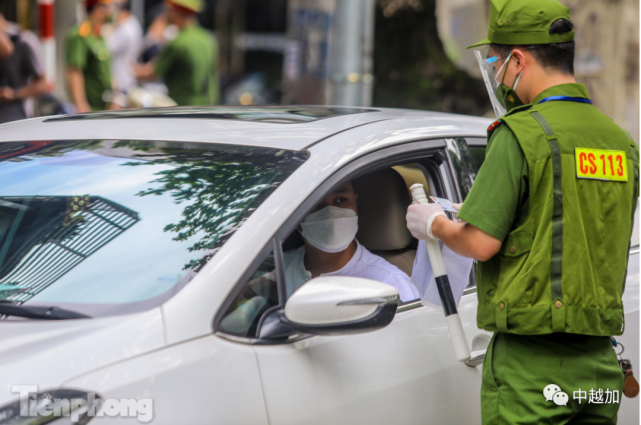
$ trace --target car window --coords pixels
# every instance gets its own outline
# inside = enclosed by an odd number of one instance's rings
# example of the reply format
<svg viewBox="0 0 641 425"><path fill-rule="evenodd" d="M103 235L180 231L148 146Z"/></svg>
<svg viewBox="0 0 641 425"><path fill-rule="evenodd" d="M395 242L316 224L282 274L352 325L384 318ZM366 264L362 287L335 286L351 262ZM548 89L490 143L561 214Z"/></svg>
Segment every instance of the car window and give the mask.
<svg viewBox="0 0 641 425"><path fill-rule="evenodd" d="M476 169L477 174L479 172L478 171L481 167L485 159L486 146L470 146L469 148L471 153L474 165Z"/></svg>
<svg viewBox="0 0 641 425"><path fill-rule="evenodd" d="M463 202L469 193L478 172L485 159L486 146L481 146L477 145L481 139L460 139L455 139L458 156L451 152L451 156L453 163L455 176L459 186L459 190L463 198ZM468 285L466 289L476 288L476 260L474 262Z"/></svg>
<svg viewBox="0 0 641 425"><path fill-rule="evenodd" d="M220 331L233 335L241 337L252 338L256 336L257 328L262 315L271 307L279 305L278 291L275 260L273 254L270 253L264 261L262 261L252 275L244 285L242 291L232 302L228 308L219 324Z"/></svg>
<svg viewBox="0 0 641 425"><path fill-rule="evenodd" d="M79 140L75 141L0 143L0 300L63 305L90 316L138 310L158 305L174 294L192 278L268 196L306 160L306 154L284 150L215 144L139 141Z"/></svg>
<svg viewBox="0 0 641 425"><path fill-rule="evenodd" d="M240 288L225 305L222 319L217 322L216 329L224 333L249 338L256 338L257 333L263 334L262 321L268 322L279 306L286 304L286 299L278 303L276 292L285 299L313 278L311 271L314 267L322 275L340 275L364 277L408 290L401 304L408 304L401 312L421 305L418 301L418 292L410 281L418 244L409 232L405 219L407 208L412 202L409 187L416 183L425 184L427 194L444 197L448 178L440 166L447 162L445 151L436 153L422 153L413 161L404 161L365 173L361 171L350 180L335 181L335 186L323 188L323 192L313 194L303 205L304 211L296 211L293 215L298 222L288 222L278 232L275 240L282 260L283 269L276 272L272 257L260 262L250 277L240 284ZM343 266L331 268L324 262L325 252L311 259L310 252L315 247L302 237L305 233L302 224L309 215L329 206L347 206L344 190L345 184L352 184L358 199L357 209L358 225L355 238L363 252L368 251L367 261L354 268L354 254L345 260ZM346 268L353 272L344 274ZM264 338L270 338L268 331Z"/></svg>
<svg viewBox="0 0 641 425"><path fill-rule="evenodd" d="M361 176L333 188L320 203L315 206L285 241L282 247L284 254L284 277L287 297L318 274L362 277L392 285L398 290L402 304L418 300L418 292L410 281L418 244L409 231L405 219L407 208L412 202L409 187L416 183L424 184L428 193L439 194L442 190L436 187L428 172L429 165L417 162L399 164ZM329 237L330 227L324 235L330 238L325 242L312 231L307 233L303 225L313 216L330 207L353 208L357 217L357 229L346 227L341 229L341 233ZM343 239L348 243L355 240L353 244L348 246L340 259L327 253L322 244Z"/></svg>
<svg viewBox="0 0 641 425"><path fill-rule="evenodd" d="M464 200L471 189L474 179L476 178L477 170L472 154L466 140L462 138L446 139L447 147L447 151L451 167L451 171L457 191L460 197L461 201Z"/></svg>

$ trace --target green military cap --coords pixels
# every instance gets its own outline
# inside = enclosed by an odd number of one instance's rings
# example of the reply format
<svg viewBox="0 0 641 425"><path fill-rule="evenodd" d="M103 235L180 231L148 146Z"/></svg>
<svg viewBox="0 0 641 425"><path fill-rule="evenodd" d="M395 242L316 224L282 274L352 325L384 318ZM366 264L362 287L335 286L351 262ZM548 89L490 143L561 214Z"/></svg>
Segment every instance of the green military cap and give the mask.
<svg viewBox="0 0 641 425"><path fill-rule="evenodd" d="M552 23L559 19L570 20L569 9L556 0L491 0L490 5L488 33L488 37L481 41L466 48L468 49L488 44L523 45L530 45L560 43L574 40L574 31L556 34L549 34L549 29Z"/></svg>
<svg viewBox="0 0 641 425"><path fill-rule="evenodd" d="M178 9L186 12L197 13L201 12L204 7L203 0L167 0L166 2L170 7L174 7Z"/></svg>

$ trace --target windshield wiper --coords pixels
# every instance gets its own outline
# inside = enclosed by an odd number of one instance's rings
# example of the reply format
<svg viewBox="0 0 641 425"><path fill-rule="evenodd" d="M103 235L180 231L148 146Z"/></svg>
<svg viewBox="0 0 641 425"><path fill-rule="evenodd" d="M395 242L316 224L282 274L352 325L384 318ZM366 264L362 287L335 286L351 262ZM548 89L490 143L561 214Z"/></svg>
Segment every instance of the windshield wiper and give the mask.
<svg viewBox="0 0 641 425"><path fill-rule="evenodd" d="M0 302L0 316L4 315L36 319L55 320L77 319L84 318L89 318L91 317L71 310L63 309L58 307L34 306L21 305L15 304L9 301Z"/></svg>

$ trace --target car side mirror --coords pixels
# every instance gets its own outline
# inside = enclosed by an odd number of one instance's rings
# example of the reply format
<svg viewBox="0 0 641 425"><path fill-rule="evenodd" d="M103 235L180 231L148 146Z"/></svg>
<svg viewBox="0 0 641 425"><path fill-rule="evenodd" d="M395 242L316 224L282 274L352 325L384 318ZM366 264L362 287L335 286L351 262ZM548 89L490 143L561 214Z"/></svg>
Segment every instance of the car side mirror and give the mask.
<svg viewBox="0 0 641 425"><path fill-rule="evenodd" d="M399 301L398 291L393 286L372 280L362 278L342 276L325 276L310 280L291 295L285 306L284 313L279 314L279 319L282 324L297 331L309 334L322 335L335 335L367 332L385 327L393 320Z"/></svg>

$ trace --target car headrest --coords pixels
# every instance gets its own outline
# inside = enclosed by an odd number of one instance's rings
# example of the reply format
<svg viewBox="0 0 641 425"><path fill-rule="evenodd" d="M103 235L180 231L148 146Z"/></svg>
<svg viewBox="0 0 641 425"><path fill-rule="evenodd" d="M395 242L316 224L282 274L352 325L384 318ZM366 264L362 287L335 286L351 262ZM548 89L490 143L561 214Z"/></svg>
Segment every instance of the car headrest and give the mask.
<svg viewBox="0 0 641 425"><path fill-rule="evenodd" d="M358 217L359 229L356 237L361 244L370 250L379 251L387 251L403 249L407 248L412 241L412 236L407 228L406 221L407 207L412 203L404 179L394 169L385 169L353 180L355 190L358 195Z"/></svg>

